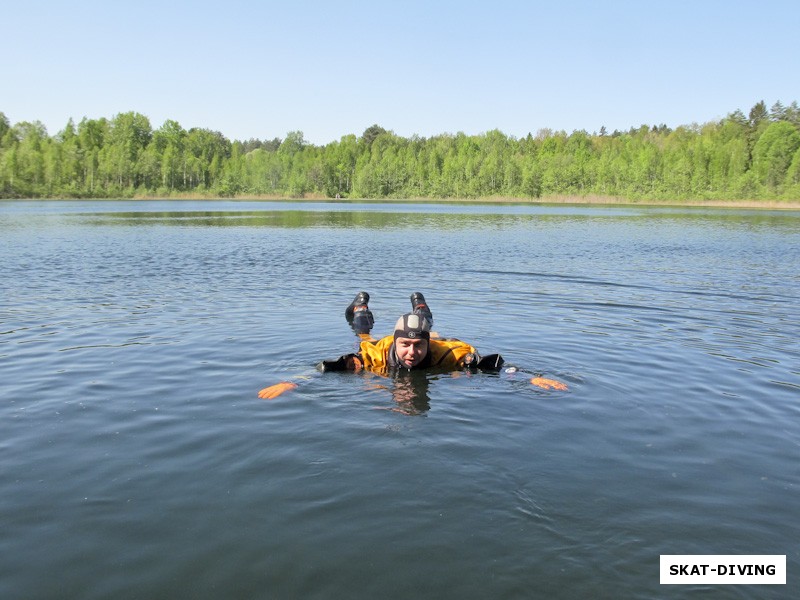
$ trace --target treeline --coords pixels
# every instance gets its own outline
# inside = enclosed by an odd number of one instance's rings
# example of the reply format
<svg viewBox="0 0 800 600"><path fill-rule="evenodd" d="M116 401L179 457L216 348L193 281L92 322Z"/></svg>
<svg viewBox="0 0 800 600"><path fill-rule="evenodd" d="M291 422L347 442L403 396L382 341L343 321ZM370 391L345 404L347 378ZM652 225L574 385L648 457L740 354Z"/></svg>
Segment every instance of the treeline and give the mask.
<svg viewBox="0 0 800 600"><path fill-rule="evenodd" d="M404 138L373 124L360 137L352 134L324 146L309 145L300 131L289 132L284 139L231 141L218 132L200 128L186 129L171 119L154 131L147 117L135 112L121 113L110 119L71 121L53 137L39 121L12 124L0 112L0 198L110 198L196 196L233 197L240 196L390 198L528 198L595 195L647 200L716 199L800 200L800 109L796 101L787 107L778 102L768 109L762 100L745 115L740 109L718 121L677 127L643 125L625 132L543 131L519 139L495 130L479 135L452 134Z"/></svg>

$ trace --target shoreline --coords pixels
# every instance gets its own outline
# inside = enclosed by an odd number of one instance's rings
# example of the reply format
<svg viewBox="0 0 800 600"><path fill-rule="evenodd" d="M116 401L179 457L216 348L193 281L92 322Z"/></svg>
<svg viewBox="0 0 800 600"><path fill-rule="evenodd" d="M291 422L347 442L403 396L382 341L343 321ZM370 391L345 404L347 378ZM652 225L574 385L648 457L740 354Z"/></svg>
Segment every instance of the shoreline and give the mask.
<svg viewBox="0 0 800 600"><path fill-rule="evenodd" d="M216 201L264 201L294 203L312 202L335 203L428 204L469 204L568 205L623 206L673 208L718 208L774 210L800 210L800 200L710 200L676 200L632 199L619 197L591 195L585 196L568 196L558 195L535 198L502 197L460 198L453 197L445 198L416 197L406 198L334 198L313 194L296 197L273 195L246 194L234 196L218 196L191 194L178 194L173 196L135 195L130 198L77 198L73 197L53 198L5 198L0 201L112 201L121 200L144 201L193 201L197 202Z"/></svg>
<svg viewBox="0 0 800 600"><path fill-rule="evenodd" d="M393 198L342 198L338 199L316 194L308 194L301 197L291 197L275 195L242 194L234 197L204 196L183 194L164 198L153 196L134 196L133 200L221 200L244 201L369 203L399 204L403 203L430 204L487 204L558 205L593 205L655 207L690 207L783 210L800 210L800 200L745 200L741 199L721 200L680 200L630 199L621 197L596 195L578 196L554 195L535 198L495 196L478 198L458 197L439 198L425 197Z"/></svg>

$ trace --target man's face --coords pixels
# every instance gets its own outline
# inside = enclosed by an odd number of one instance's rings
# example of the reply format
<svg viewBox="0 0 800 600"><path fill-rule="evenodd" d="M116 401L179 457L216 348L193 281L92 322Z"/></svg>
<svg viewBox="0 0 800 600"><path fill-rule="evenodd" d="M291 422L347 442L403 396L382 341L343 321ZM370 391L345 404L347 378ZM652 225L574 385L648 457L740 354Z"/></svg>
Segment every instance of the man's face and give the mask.
<svg viewBox="0 0 800 600"><path fill-rule="evenodd" d="M428 350L428 340L424 339L415 339L399 337L395 339L395 349L397 357L400 363L407 368L411 368L422 362L427 354Z"/></svg>

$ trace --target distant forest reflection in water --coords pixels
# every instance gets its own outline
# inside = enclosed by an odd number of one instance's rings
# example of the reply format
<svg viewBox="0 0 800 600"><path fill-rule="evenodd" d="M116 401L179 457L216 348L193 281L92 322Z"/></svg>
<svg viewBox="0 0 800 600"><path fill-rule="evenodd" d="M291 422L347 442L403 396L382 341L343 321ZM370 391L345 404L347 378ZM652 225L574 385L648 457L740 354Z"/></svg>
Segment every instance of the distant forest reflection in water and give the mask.
<svg viewBox="0 0 800 600"><path fill-rule="evenodd" d="M152 203L143 204L143 210L83 215L91 222L102 224L113 222L130 225L165 224L180 226L240 226L255 227L266 226L291 228L324 227L340 228L357 227L381 229L387 228L426 227L440 228L444 222L446 228L460 229L472 227L478 224L499 226L517 224L524 221L547 221L611 219L624 219L629 222L657 220L666 223L684 221L688 223L704 220L723 226L738 225L777 227L797 227L797 220L793 218L794 211L762 211L751 209L722 210L697 208L609 207L566 207L559 211L560 205L500 204L477 205L473 204L394 204L348 203L336 203L335 209L324 203L263 203L276 208L263 210L176 210L160 211L148 210Z"/></svg>

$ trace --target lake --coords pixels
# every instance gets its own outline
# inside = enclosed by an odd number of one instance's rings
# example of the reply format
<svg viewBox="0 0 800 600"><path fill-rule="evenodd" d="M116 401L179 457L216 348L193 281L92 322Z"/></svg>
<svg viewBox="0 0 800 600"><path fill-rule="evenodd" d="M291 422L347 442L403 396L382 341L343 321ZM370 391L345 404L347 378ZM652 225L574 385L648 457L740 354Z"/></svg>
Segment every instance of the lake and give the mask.
<svg viewBox="0 0 800 600"><path fill-rule="evenodd" d="M0 376L3 382L0 409L0 597L30 599L251 598L788 598L796 594L800 563L800 212L677 208L528 205L121 201L0 202ZM367 374L319 373L314 364L356 350L343 310L359 290L369 291L377 336L388 334L415 290L426 294L439 334L465 339L485 354L499 352L518 372L431 374L402 382ZM787 555L786 586L668 586L658 583L660 554ZM257 399L258 389L283 380L299 381L298 389L270 401ZM568 392L536 389L527 380L539 373L568 383Z"/></svg>

